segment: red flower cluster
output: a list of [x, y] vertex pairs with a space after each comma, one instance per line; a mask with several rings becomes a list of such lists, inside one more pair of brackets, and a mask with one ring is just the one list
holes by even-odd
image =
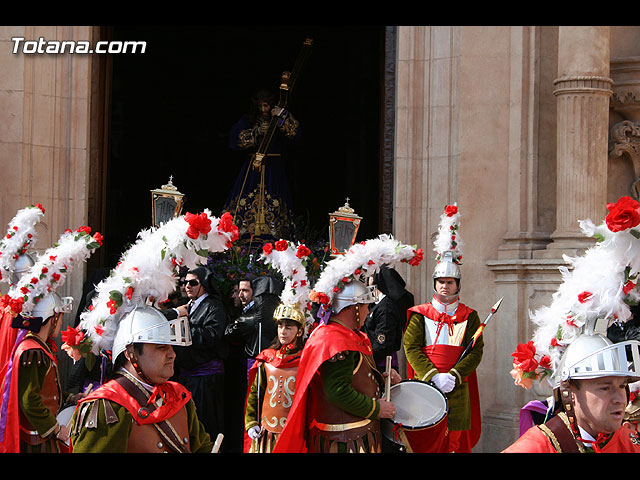
[[79, 345], [84, 340], [85, 336], [84, 331], [68, 326], [66, 331], [61, 332], [61, 337], [63, 342], [71, 347]]
[[407, 262], [412, 266], [417, 266], [423, 259], [423, 249], [419, 248], [420, 249], [414, 250], [415, 256]]
[[273, 250], [273, 245], [270, 243], [265, 243], [262, 249], [264, 254], [267, 255], [269, 255]]
[[444, 210], [446, 215], [449, 217], [450, 217], [458, 213], [458, 207], [454, 205], [447, 205]]
[[283, 251], [287, 250], [288, 246], [288, 242], [285, 240], [280, 240], [275, 242], [275, 249], [278, 251]]
[[21, 313], [24, 302], [24, 298], [20, 297], [16, 299], [13, 298], [6, 293], [0, 300], [0, 309], [3, 311], [8, 307], [13, 313], [17, 314]]
[[539, 364], [535, 357], [536, 350], [532, 340], [525, 344], [521, 343], [517, 346], [515, 351], [511, 355], [514, 359], [513, 364], [520, 370], [524, 372], [531, 372], [535, 371]]
[[91, 227], [85, 226], [80, 226], [76, 231], [80, 233], [85, 233], [89, 235], [91, 234]]
[[311, 291], [309, 295], [310, 300], [316, 303], [327, 304], [329, 304], [329, 298], [325, 293], [321, 292]]
[[605, 220], [610, 231], [617, 232], [632, 228], [640, 224], [640, 205], [636, 200], [628, 196], [622, 196], [615, 204], [611, 203], [607, 204], [607, 209], [610, 211]]
[[311, 254], [311, 252], [309, 248], [302, 244], [298, 247], [296, 254], [297, 258], [302, 258], [307, 256]]
[[211, 230], [211, 221], [208, 217], [204, 212], [200, 214], [196, 214], [186, 213], [184, 219], [189, 225], [186, 233], [188, 237], [193, 239], [197, 239], [200, 234], [208, 234]]
[[93, 235], [93, 239], [101, 246], [102, 246], [104, 237], [98, 232], [97, 232]]
[[578, 299], [580, 303], [584, 303], [591, 299], [591, 298], [593, 295], [591, 292], [585, 291], [578, 295]]
[[632, 282], [629, 279], [623, 287], [623, 293], [626, 295], [632, 290], [636, 287], [636, 284]]
[[110, 310], [110, 314], [115, 314], [117, 310], [116, 302], [113, 300], [109, 300], [106, 305], [108, 306]]
[[225, 212], [221, 217], [218, 226], [219, 231], [227, 232], [232, 234], [231, 242], [236, 241], [239, 237], [239, 230], [237, 226], [233, 224], [233, 217], [229, 212]]
[[34, 206], [40, 209], [42, 213], [45, 213], [45, 209], [43, 207], [40, 203], [36, 203]]

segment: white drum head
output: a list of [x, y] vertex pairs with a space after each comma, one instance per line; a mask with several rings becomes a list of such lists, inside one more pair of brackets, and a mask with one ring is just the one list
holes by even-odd
[[434, 425], [446, 415], [448, 408], [446, 397], [434, 386], [420, 381], [411, 380], [398, 383], [390, 388], [390, 400], [396, 408], [396, 414], [391, 421], [402, 425], [406, 428], [419, 428]]

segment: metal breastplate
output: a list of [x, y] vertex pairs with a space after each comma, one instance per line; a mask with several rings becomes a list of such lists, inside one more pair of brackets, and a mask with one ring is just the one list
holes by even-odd
[[[313, 400], [309, 412], [309, 423], [312, 431], [332, 441], [349, 442], [371, 433], [379, 433], [379, 421], [353, 415], [335, 406], [328, 401], [324, 392], [321, 376], [316, 376], [311, 384]], [[360, 360], [354, 372], [351, 386], [357, 391], [373, 399], [380, 399], [381, 391], [381, 377], [379, 373], [374, 367], [373, 357], [360, 354]]]
[[289, 368], [278, 368], [268, 363], [265, 363], [266, 379], [266, 391], [262, 406], [261, 425], [268, 431], [275, 433], [280, 433], [284, 426], [288, 413], [293, 402], [297, 369], [297, 367]]
[[[153, 424], [139, 425], [134, 421], [130, 436], [129, 437], [127, 453], [175, 453], [177, 450], [171, 447], [172, 440], [165, 437]], [[174, 432], [176, 438], [183, 442], [183, 445], [190, 451], [188, 423], [188, 415], [185, 407], [182, 407], [174, 416], [167, 420]]]

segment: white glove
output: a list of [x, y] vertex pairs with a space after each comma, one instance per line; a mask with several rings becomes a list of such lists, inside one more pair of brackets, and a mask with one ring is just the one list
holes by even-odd
[[444, 393], [448, 393], [452, 391], [455, 386], [456, 381], [454, 376], [448, 373], [438, 373], [431, 379], [436, 386], [436, 387]]
[[249, 429], [248, 432], [249, 437], [253, 440], [257, 439], [261, 436], [262, 432], [262, 428], [259, 426], [254, 426]]

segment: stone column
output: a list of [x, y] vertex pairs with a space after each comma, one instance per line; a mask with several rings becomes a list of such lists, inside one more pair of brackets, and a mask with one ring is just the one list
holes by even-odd
[[545, 256], [559, 257], [562, 253], [574, 254], [593, 243], [580, 232], [578, 221], [589, 218], [598, 224], [606, 214], [607, 158], [609, 103], [613, 83], [610, 77], [610, 26], [568, 26], [559, 28], [558, 77], [555, 82], [557, 103], [557, 187], [556, 228], [551, 237], [553, 241], [548, 247]]

